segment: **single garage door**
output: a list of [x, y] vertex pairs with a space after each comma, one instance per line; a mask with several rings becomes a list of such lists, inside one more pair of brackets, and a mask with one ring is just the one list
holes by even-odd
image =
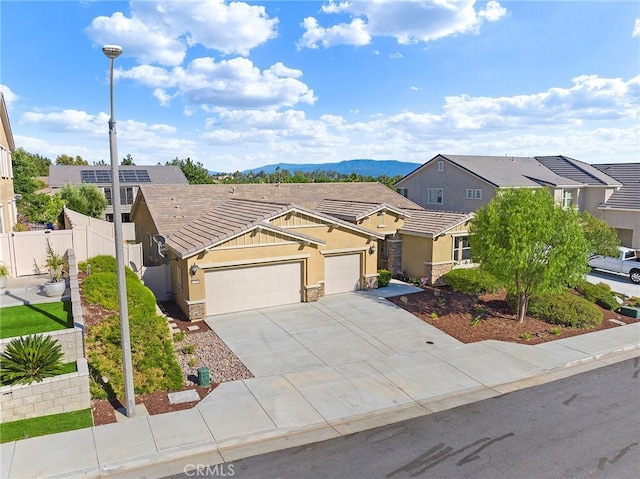
[[237, 268], [213, 270], [205, 272], [206, 315], [213, 315], [300, 302], [302, 298], [302, 262], [289, 263]]
[[360, 254], [348, 254], [350, 255], [329, 256], [325, 257], [325, 294], [333, 294], [358, 290], [360, 289]]

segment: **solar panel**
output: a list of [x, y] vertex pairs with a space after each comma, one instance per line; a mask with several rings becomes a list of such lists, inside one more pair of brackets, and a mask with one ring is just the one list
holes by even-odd
[[[111, 170], [81, 170], [81, 179], [82, 183], [112, 183]], [[119, 170], [119, 180], [123, 183], [136, 183], [151, 182], [148, 170]]]
[[82, 170], [81, 173], [81, 182], [84, 183], [95, 183], [97, 182], [94, 170]]
[[148, 170], [136, 170], [138, 182], [151, 182], [151, 180], [149, 176]]
[[96, 180], [97, 178], [97, 183], [111, 183], [111, 172], [108, 170], [95, 170]]
[[131, 183], [135, 183], [136, 181], [136, 175], [134, 170], [120, 170], [119, 173], [119, 177], [121, 182]]

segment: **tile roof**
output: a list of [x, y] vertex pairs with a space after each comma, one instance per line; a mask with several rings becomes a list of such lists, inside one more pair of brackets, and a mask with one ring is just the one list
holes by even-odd
[[228, 199], [235, 198], [271, 202], [290, 205], [294, 204], [310, 210], [321, 211], [316, 208], [326, 199], [360, 201], [367, 201], [377, 204], [385, 204], [398, 209], [420, 208], [418, 205], [380, 183], [317, 183], [287, 184], [249, 184], [227, 185], [223, 184], [205, 185], [190, 185], [178, 188], [167, 185], [140, 185], [140, 191], [154, 220], [158, 233], [167, 236], [184, 226]]
[[614, 163], [612, 164], [594, 164], [593, 166], [604, 173], [620, 182], [623, 186], [611, 195], [611, 197], [601, 207], [607, 208], [624, 209], [640, 210], [640, 163]]
[[605, 174], [594, 166], [562, 155], [556, 156], [536, 156], [535, 159], [560, 176], [591, 186], [595, 185], [610, 186], [620, 186], [620, 183], [613, 178]]
[[382, 210], [393, 211], [406, 217], [406, 211], [401, 209], [390, 206], [385, 204], [369, 202], [326, 199], [318, 204], [315, 210], [332, 216], [350, 221], [357, 221], [361, 219], [372, 215]]
[[560, 176], [532, 157], [494, 156], [441, 155], [439, 155], [460, 167], [484, 179], [498, 188], [521, 187], [537, 187], [541, 185], [561, 186], [579, 186], [583, 183]]
[[404, 225], [400, 230], [401, 233], [415, 233], [432, 237], [436, 237], [446, 232], [452, 228], [473, 218], [474, 213], [465, 213], [433, 210], [415, 209], [407, 211], [410, 215], [405, 221]]
[[[74, 185], [78, 185], [82, 184], [82, 171], [87, 171], [89, 170], [111, 172], [111, 166], [93, 165], [52, 165], [50, 166], [48, 183], [49, 187], [62, 187], [67, 183]], [[139, 165], [130, 166], [128, 165], [121, 165], [118, 167], [120, 171], [147, 171], [151, 184], [188, 184], [188, 181], [179, 166]], [[140, 183], [136, 183], [120, 181], [120, 185], [137, 185]], [[112, 183], [108, 182], [106, 183], [92, 183], [98, 185], [108, 185]]]

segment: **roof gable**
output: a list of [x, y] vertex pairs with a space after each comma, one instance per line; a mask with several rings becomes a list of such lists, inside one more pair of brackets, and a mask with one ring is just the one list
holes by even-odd
[[556, 156], [536, 156], [535, 159], [560, 176], [591, 186], [620, 186], [620, 183], [613, 178], [605, 174], [593, 166], [583, 162], [561, 155]]
[[399, 231], [400, 233], [413, 234], [435, 238], [468, 221], [474, 217], [474, 213], [466, 213], [432, 210], [411, 210], [411, 215], [405, 222], [404, 226]]

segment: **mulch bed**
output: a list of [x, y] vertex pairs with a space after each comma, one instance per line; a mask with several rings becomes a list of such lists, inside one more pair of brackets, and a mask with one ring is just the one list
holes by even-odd
[[[445, 287], [439, 288], [425, 287], [425, 291], [398, 297], [388, 298], [391, 302], [413, 314], [422, 320], [464, 343], [470, 343], [491, 339], [532, 345], [620, 326], [608, 320], [613, 319], [629, 324], [639, 321], [601, 308], [604, 315], [603, 322], [597, 328], [579, 329], [561, 327], [527, 316], [522, 324], [517, 321], [516, 315], [512, 313], [506, 302], [506, 293], [481, 295], [476, 301], [469, 295], [453, 291]], [[479, 306], [486, 310], [477, 324], [473, 325], [472, 320], [478, 315], [474, 309]], [[549, 331], [553, 328], [560, 328], [560, 335], [555, 335]], [[521, 337], [525, 333], [533, 337], [528, 340]], [[432, 317], [432, 313], [437, 313], [437, 320]]]

